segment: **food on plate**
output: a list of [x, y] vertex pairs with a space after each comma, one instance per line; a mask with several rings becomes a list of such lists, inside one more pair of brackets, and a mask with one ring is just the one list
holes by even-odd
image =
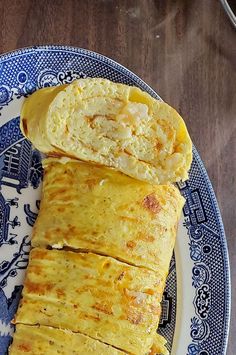
[[44, 161], [44, 176], [42, 197], [39, 214], [33, 229], [32, 243], [34, 247], [45, 247], [49, 246], [60, 249], [64, 247], [95, 252], [111, 256], [137, 266], [143, 266], [162, 273], [163, 277], [167, 275], [175, 241], [177, 227], [184, 201], [177, 188], [172, 185], [156, 185], [136, 180], [112, 169], [70, 159], [49, 158]]
[[55, 328], [43, 326], [32, 326], [21, 324], [16, 325], [16, 331], [14, 335], [14, 341], [10, 348], [10, 355], [59, 355], [57, 354], [66, 355], [120, 355], [125, 354], [124, 352], [79, 333], [74, 333], [68, 330], [57, 329]]
[[21, 114], [21, 130], [37, 149], [50, 156], [43, 161], [44, 173], [42, 197], [39, 214], [33, 229], [32, 248], [21, 300], [15, 319], [16, 331], [10, 354], [48, 355], [93, 354], [167, 355], [166, 340], [156, 332], [161, 313], [161, 302], [175, 241], [178, 224], [184, 200], [179, 191], [172, 183], [187, 179], [192, 157], [192, 144], [183, 120], [173, 108], [135, 87], [119, 84], [100, 78], [74, 80], [72, 84], [38, 90], [25, 100]]
[[98, 78], [77, 79], [71, 84], [41, 89], [32, 94], [25, 102], [21, 114], [21, 128], [23, 133], [34, 145], [39, 150], [50, 155], [63, 156], [69, 156], [111, 167], [137, 179], [159, 184], [174, 182], [187, 179], [192, 159], [192, 143], [183, 120], [177, 112], [167, 104], [155, 99], [138, 88], [112, 82], [106, 79]]
[[148, 354], [153, 345], [157, 343], [156, 330], [161, 310], [160, 304], [165, 283], [165, 277], [158, 273], [147, 269], [130, 265], [112, 258], [91, 253], [51, 250], [39, 248], [34, 248], [31, 252], [25, 280], [22, 299], [16, 315], [15, 324], [21, 323], [31, 325], [37, 324], [79, 332], [132, 354], [142, 355]]

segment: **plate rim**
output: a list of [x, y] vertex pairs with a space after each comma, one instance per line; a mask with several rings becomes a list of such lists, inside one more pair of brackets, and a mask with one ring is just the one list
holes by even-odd
[[[219, 206], [212, 184], [208, 175], [207, 170], [195, 146], [193, 144], [193, 153], [198, 163], [208, 188], [209, 188], [209, 192], [219, 229], [219, 235], [221, 243], [223, 256], [225, 281], [226, 282], [225, 295], [225, 327], [223, 336], [222, 347], [225, 353], [226, 353], [228, 342], [230, 327], [231, 306], [232, 298], [231, 289], [232, 291], [230, 266], [228, 245], [223, 222]], [[14, 57], [36, 51], [36, 52], [41, 51], [66, 51], [89, 56], [89, 57], [93, 56], [93, 59], [97, 59], [114, 68], [118, 69], [122, 69], [122, 71], [133, 78], [147, 88], [150, 94], [162, 101], [163, 100], [152, 87], [129, 69], [115, 60], [107, 56], [91, 50], [74, 46], [60, 45], [52, 45], [43, 45], [27, 46], [0, 54], [0, 64], [5, 61], [14, 58]]]
[[226, 288], [225, 316], [225, 331], [223, 335], [223, 345], [224, 353], [226, 354], [228, 342], [230, 327], [231, 305], [232, 300], [231, 289], [232, 288], [231, 281], [231, 274], [229, 258], [229, 254], [227, 240], [224, 227], [223, 221], [220, 210], [219, 206], [212, 184], [207, 172], [207, 170], [194, 144], [193, 146], [193, 152], [198, 163], [205, 180], [209, 188], [209, 191], [212, 202], [212, 205], [215, 211], [217, 218], [217, 223], [219, 228], [220, 234], [220, 239], [222, 243], [222, 250], [224, 258], [223, 258], [225, 270], [226, 282], [227, 287]]

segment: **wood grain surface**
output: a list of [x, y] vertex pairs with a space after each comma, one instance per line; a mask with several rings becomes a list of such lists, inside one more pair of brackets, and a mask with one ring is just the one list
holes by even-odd
[[192, 138], [204, 162], [218, 199], [224, 222], [230, 256], [232, 284], [232, 306], [231, 329], [227, 355], [236, 355], [236, 216], [235, 212], [236, 184], [236, 102], [235, 98], [236, 86], [236, 34], [218, 0], [140, 1], [121, 1], [103, 0], [98, 1], [46, 0], [0, 0], [0, 54], [21, 47], [39, 44], [63, 44], [81, 47], [96, 51], [114, 59], [132, 70], [154, 88], [162, 98], [180, 111], [186, 121]]

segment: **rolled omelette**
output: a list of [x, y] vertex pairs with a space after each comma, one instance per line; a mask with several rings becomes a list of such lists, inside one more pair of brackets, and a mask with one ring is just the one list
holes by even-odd
[[113, 169], [94, 165], [67, 158], [49, 158], [44, 161], [44, 175], [42, 197], [39, 214], [33, 229], [32, 242], [32, 247], [51, 247], [59, 249], [67, 247], [72, 249], [95, 252], [103, 255], [107, 255], [136, 266], [141, 266], [161, 273], [164, 278], [167, 276], [176, 236], [177, 227], [184, 201], [178, 189], [171, 185], [156, 185], [136, 180]]
[[50, 155], [63, 156], [68, 156], [102, 165], [111, 167], [139, 180], [147, 181], [157, 184], [163, 184], [187, 179], [192, 159], [192, 143], [183, 120], [177, 112], [167, 104], [157, 100], [138, 88], [112, 82], [106, 79], [98, 78], [78, 79], [70, 84], [57, 87], [44, 88], [37, 91], [25, 100], [21, 113], [21, 129], [23, 133], [33, 144], [39, 150]]
[[79, 333], [74, 333], [68, 330], [57, 329], [55, 328], [43, 326], [32, 326], [21, 324], [16, 325], [16, 331], [14, 335], [13, 343], [9, 350], [9, 355], [61, 355], [92, 355], [96, 354], [101, 355], [121, 355], [126, 353], [115, 348]]
[[[22, 299], [16, 315], [15, 322], [18, 328], [20, 323], [30, 325], [41, 325], [78, 332], [134, 355], [144, 355], [149, 354], [158, 342], [156, 330], [161, 310], [160, 304], [165, 283], [165, 279], [161, 273], [143, 268], [130, 265], [112, 258], [91, 253], [50, 250], [35, 247], [31, 252], [25, 280]], [[74, 336], [72, 340], [76, 342], [81, 341]], [[46, 336], [50, 339], [50, 330]], [[76, 350], [71, 344], [71, 351]], [[111, 350], [111, 354], [115, 353]]]

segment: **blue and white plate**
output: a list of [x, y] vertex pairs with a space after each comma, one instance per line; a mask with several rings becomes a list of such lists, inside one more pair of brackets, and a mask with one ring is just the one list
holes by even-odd
[[[10, 322], [16, 312], [21, 293], [23, 281], [29, 253], [31, 229], [37, 216], [40, 201], [42, 173], [41, 156], [21, 134], [19, 126], [19, 118], [21, 106], [25, 98], [38, 88], [69, 83], [77, 78], [92, 77], [103, 77], [114, 81], [137, 86], [159, 99], [159, 96], [143, 81], [124, 67], [105, 57], [89, 51], [77, 48], [53, 46], [27, 48], [0, 56], [0, 355], [5, 355], [12, 338], [13, 327]], [[177, 185], [186, 200], [179, 229], [175, 251], [171, 264], [166, 289], [163, 296], [162, 317], [158, 331], [168, 339], [168, 347], [174, 355], [225, 355], [228, 335], [230, 306], [230, 280], [228, 254], [222, 221], [212, 187], [202, 162], [195, 148], [189, 181]]]

